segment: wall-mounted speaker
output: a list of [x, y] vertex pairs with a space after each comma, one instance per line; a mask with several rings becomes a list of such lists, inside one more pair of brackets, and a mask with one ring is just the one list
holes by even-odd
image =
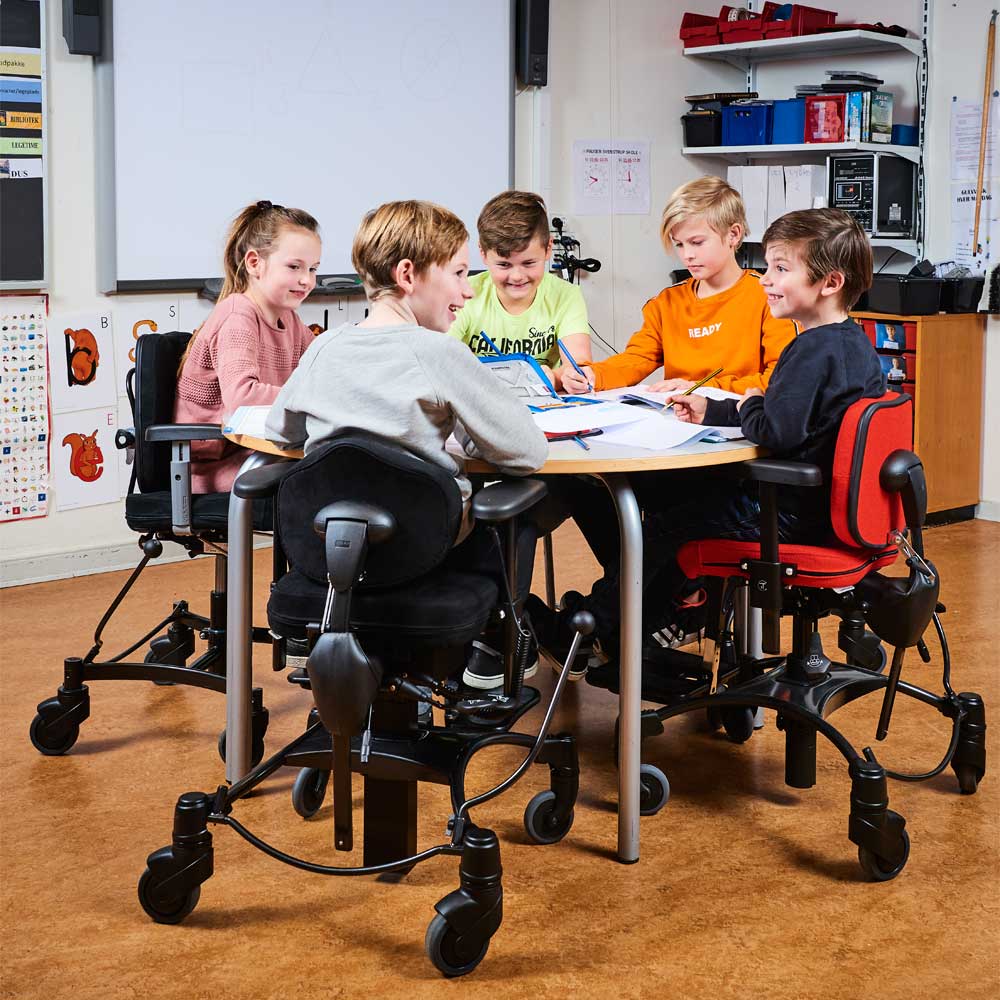
[[549, 33], [549, 0], [517, 0], [516, 13], [516, 72], [522, 86], [545, 86], [547, 82], [548, 41]]
[[63, 0], [63, 34], [71, 54], [98, 56], [101, 52], [101, 23], [100, 12], [101, 0]]

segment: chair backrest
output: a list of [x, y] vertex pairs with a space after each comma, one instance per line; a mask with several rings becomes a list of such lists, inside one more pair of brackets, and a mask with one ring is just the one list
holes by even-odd
[[880, 472], [884, 461], [895, 450], [912, 448], [913, 402], [909, 395], [888, 392], [881, 397], [860, 399], [846, 410], [838, 435], [834, 458], [831, 489], [831, 518], [834, 531], [842, 543], [854, 547], [881, 549], [892, 544], [891, 532], [904, 527], [905, 522], [900, 494], [886, 491], [880, 483]]
[[178, 367], [191, 334], [182, 332], [170, 332], [161, 334], [146, 334], [139, 337], [136, 346], [135, 376], [133, 380], [136, 484], [141, 493], [170, 490], [170, 442], [149, 443], [145, 439], [145, 431], [152, 425], [173, 423]]
[[462, 500], [455, 478], [444, 469], [413, 455], [394, 443], [362, 431], [349, 431], [336, 436], [301, 461], [283, 480], [276, 499], [275, 523], [289, 565], [311, 579], [326, 583], [327, 573], [324, 539], [313, 530], [313, 518], [323, 507], [341, 499], [373, 504], [390, 512], [398, 525], [390, 539], [369, 549], [361, 588], [396, 586], [418, 578], [436, 567], [448, 554], [458, 534], [462, 516]]

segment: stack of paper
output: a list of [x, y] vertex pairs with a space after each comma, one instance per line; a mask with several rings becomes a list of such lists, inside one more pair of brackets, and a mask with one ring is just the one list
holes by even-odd
[[259, 406], [243, 406], [238, 408], [223, 425], [223, 434], [241, 435], [260, 439], [267, 439], [265, 428], [266, 420], [271, 407], [263, 405]]

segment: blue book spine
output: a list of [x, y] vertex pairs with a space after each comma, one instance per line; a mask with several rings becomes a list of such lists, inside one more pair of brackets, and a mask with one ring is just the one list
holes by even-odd
[[856, 141], [862, 141], [862, 125], [864, 106], [864, 94], [861, 90], [847, 93], [847, 125], [845, 138], [847, 142]]

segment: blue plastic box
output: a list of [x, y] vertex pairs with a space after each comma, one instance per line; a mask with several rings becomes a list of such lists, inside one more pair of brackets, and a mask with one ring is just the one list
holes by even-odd
[[771, 139], [772, 144], [802, 144], [804, 140], [805, 116], [805, 102], [803, 98], [774, 100]]
[[899, 124], [894, 124], [892, 127], [891, 140], [894, 145], [901, 145], [916, 146], [918, 143], [918, 129], [915, 125]]
[[729, 105], [722, 108], [722, 145], [731, 146], [765, 145], [771, 143], [772, 119], [772, 105], [769, 101], [750, 104]]

